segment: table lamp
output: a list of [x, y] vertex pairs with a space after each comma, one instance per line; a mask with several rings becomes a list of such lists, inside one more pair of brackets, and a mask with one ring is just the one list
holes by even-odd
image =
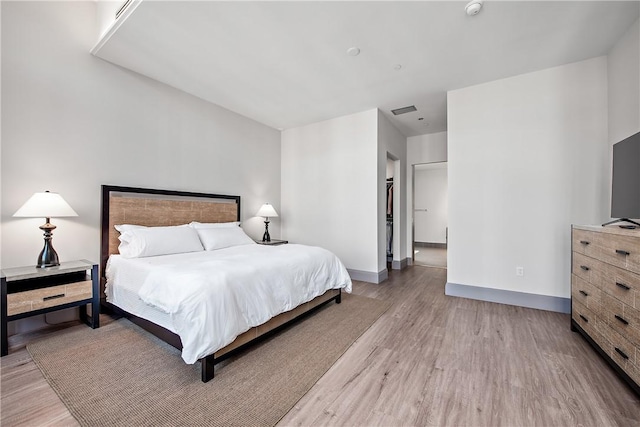
[[29, 199], [24, 204], [13, 216], [16, 217], [44, 217], [46, 220], [45, 224], [39, 227], [44, 233], [44, 246], [38, 257], [37, 266], [39, 268], [51, 267], [60, 265], [58, 255], [52, 245], [52, 231], [57, 227], [49, 222], [51, 217], [66, 217], [79, 216], [59, 194], [46, 191], [40, 193], [36, 193]]
[[264, 203], [261, 207], [255, 216], [260, 216], [265, 217], [265, 232], [262, 241], [265, 242], [269, 242], [271, 241], [268, 229], [269, 221], [269, 217], [278, 217], [276, 210], [268, 203]]

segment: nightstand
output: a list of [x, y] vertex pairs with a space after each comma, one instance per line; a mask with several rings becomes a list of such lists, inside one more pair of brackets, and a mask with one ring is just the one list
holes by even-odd
[[[1, 356], [8, 355], [8, 345], [7, 326], [8, 322], [32, 316], [77, 306], [79, 307], [81, 320], [94, 329], [99, 327], [99, 318], [100, 306], [98, 265], [85, 260], [65, 262], [56, 267], [38, 268], [34, 266], [3, 269], [0, 273], [1, 289], [0, 313], [1, 321]], [[91, 317], [87, 316], [87, 304], [91, 304]]]
[[271, 239], [271, 241], [267, 242], [262, 241], [260, 240], [255, 242], [262, 245], [267, 245], [274, 246], [279, 245], [288, 244], [288, 240], [283, 240]]

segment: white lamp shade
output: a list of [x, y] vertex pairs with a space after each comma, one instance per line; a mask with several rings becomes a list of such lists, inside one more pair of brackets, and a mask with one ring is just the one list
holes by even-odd
[[261, 206], [261, 207], [257, 213], [256, 216], [269, 217], [278, 217], [278, 214], [271, 204], [266, 203]]
[[42, 217], [46, 218], [57, 217], [66, 217], [79, 216], [71, 207], [58, 193], [48, 192], [42, 192], [40, 193], [36, 193], [29, 199], [24, 204], [13, 216], [16, 217]]

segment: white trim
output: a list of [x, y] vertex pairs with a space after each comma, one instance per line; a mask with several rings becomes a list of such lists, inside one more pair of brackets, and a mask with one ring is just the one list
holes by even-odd
[[114, 20], [110, 27], [104, 32], [98, 41], [90, 51], [91, 54], [95, 56], [101, 49], [109, 40], [118, 29], [129, 17], [142, 2], [144, 0], [132, 0], [131, 2], [118, 18]]

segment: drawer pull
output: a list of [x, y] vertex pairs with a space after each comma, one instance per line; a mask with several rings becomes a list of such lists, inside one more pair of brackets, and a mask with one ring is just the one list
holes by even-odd
[[618, 282], [614, 283], [619, 287], [624, 289], [626, 290], [630, 290], [630, 287], [625, 284]]
[[60, 298], [64, 297], [66, 295], [63, 293], [61, 294], [60, 294], [44, 297], [43, 300], [44, 301]]
[[589, 245], [590, 243], [589, 241], [581, 240], [580, 243], [584, 245]]
[[580, 268], [585, 271], [589, 271], [590, 269], [589, 267], [582, 265], [581, 264]]
[[629, 359], [629, 358], [623, 351], [616, 347], [615, 346], [615, 351], [621, 355], [624, 359]]
[[588, 323], [589, 321], [586, 317], [581, 314], [579, 316], [586, 322]]
[[615, 315], [615, 318], [621, 322], [626, 325], [628, 325], [629, 322], [625, 319], [618, 315]]
[[588, 293], [582, 290], [578, 291], [583, 295], [586, 296], [590, 295]]
[[616, 253], [622, 255], [626, 256], [630, 255], [630, 252], [624, 250], [616, 249]]

